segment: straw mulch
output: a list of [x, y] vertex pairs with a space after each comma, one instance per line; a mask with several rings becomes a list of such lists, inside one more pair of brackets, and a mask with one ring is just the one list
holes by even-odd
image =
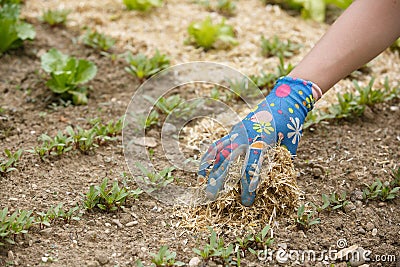
[[[268, 158], [265, 158], [261, 175], [261, 181], [257, 190], [257, 196], [254, 204], [250, 207], [243, 206], [240, 201], [240, 184], [236, 183], [228, 190], [222, 191], [216, 201], [200, 206], [181, 208], [177, 208], [176, 213], [182, 220], [180, 226], [195, 232], [207, 230], [208, 225], [212, 227], [218, 232], [222, 230], [237, 231], [249, 228], [257, 228], [262, 227], [267, 223], [272, 224], [275, 218], [280, 216], [292, 214], [295, 207], [298, 207], [298, 202], [300, 194], [299, 188], [296, 182], [296, 173], [289, 152], [284, 148], [277, 146], [268, 152]], [[233, 164], [229, 174], [229, 181], [240, 181], [241, 164]]]

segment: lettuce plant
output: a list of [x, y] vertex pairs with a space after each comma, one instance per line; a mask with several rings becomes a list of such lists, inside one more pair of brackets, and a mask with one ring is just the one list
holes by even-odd
[[41, 20], [45, 22], [51, 26], [62, 26], [66, 24], [67, 18], [71, 11], [69, 10], [59, 9], [61, 10], [48, 10], [44, 12], [41, 18]]
[[84, 44], [97, 50], [104, 51], [108, 51], [115, 44], [115, 40], [111, 37], [101, 33], [95, 30], [88, 29], [82, 39]]
[[147, 11], [155, 7], [159, 7], [162, 5], [163, 1], [161, 0], [123, 0], [123, 2], [129, 11], [130, 10]]
[[4, 4], [0, 9], [0, 55], [10, 49], [14, 49], [19, 47], [23, 45], [23, 40], [33, 40], [35, 37], [35, 31], [32, 25], [22, 21], [19, 18], [19, 14], [20, 10], [19, 5], [15, 4]]
[[170, 61], [167, 55], [161, 53], [157, 50], [153, 57], [150, 58], [143, 54], [138, 54], [133, 56], [131, 52], [126, 53], [125, 61], [130, 65], [126, 67], [125, 70], [132, 75], [140, 79], [141, 81], [152, 76], [153, 75], [166, 68], [169, 67]]
[[204, 20], [199, 22], [194, 22], [189, 25], [188, 30], [189, 37], [188, 42], [196, 45], [196, 46], [204, 48], [206, 50], [217, 47], [217, 42], [224, 45], [235, 45], [239, 42], [235, 39], [235, 34], [232, 26], [225, 24], [225, 20], [217, 24], [213, 23], [210, 17], [208, 17]]
[[83, 59], [79, 59], [63, 54], [56, 49], [52, 48], [45, 54], [41, 58], [41, 63], [43, 70], [50, 74], [51, 77], [46, 84], [54, 93], [59, 94], [64, 98], [72, 98], [72, 102], [77, 105], [82, 104], [87, 104], [87, 89], [84, 87], [80, 87], [80, 85], [86, 83], [94, 78], [97, 72], [97, 68], [94, 63]]

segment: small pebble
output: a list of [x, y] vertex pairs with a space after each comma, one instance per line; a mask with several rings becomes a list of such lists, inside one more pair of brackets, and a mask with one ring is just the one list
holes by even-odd
[[48, 257], [43, 257], [41, 258], [42, 262], [46, 263], [48, 261]]
[[119, 228], [123, 228], [123, 226], [119, 220], [118, 219], [114, 219], [111, 221], [119, 227]]
[[111, 224], [109, 223], [105, 223], [106, 228], [107, 227], [111, 227]]
[[377, 228], [373, 228], [375, 229], [372, 229], [372, 236], [376, 236], [378, 231]]
[[371, 222], [369, 222], [365, 225], [367, 226], [365, 227], [367, 231], [371, 231], [374, 227], [374, 224]]
[[366, 234], [366, 232], [364, 228], [363, 227], [359, 227], [358, 232], [361, 234]]
[[126, 225], [126, 227], [131, 227], [138, 224], [138, 221], [130, 221], [132, 222], [128, 222]]
[[200, 265], [201, 261], [201, 259], [197, 257], [192, 258], [189, 262], [189, 266], [192, 267], [196, 267]]
[[108, 257], [104, 255], [98, 255], [96, 258], [96, 260], [101, 264], [99, 265], [104, 265], [108, 263], [109, 261]]
[[14, 260], [15, 258], [13, 251], [9, 250], [11, 251], [8, 251], [7, 256], [9, 260]]

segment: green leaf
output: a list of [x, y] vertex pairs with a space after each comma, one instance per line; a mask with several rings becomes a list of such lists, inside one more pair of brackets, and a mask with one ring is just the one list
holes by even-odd
[[88, 102], [87, 94], [86, 90], [75, 91], [71, 90], [67, 92], [72, 95], [72, 101], [74, 105], [86, 105]]
[[30, 24], [23, 22], [17, 25], [16, 24], [16, 29], [18, 37], [22, 40], [24, 40], [28, 39], [32, 40], [35, 38], [36, 34], [36, 33], [33, 26]]
[[67, 64], [69, 57], [58, 50], [54, 48], [52, 48], [46, 53], [41, 56], [41, 65], [44, 70], [49, 73], [63, 70]]
[[95, 64], [89, 61], [82, 59], [78, 61], [77, 69], [76, 67], [75, 74], [76, 72], [74, 83], [76, 84], [80, 84], [85, 83], [89, 81], [95, 77], [97, 73], [97, 68]]

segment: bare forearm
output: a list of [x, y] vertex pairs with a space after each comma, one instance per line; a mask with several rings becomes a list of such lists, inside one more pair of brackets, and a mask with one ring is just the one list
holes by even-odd
[[312, 81], [318, 85], [325, 92], [341, 79], [350, 73], [371, 60], [393, 43], [400, 35], [400, 0], [358, 0], [353, 3], [337, 20], [315, 46], [288, 76], [290, 76]]

